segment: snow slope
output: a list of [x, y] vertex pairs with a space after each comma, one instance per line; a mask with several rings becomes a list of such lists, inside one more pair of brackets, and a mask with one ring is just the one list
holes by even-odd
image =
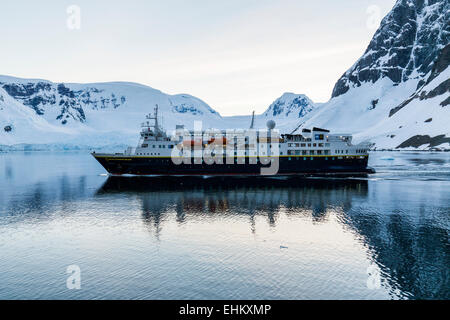
[[[201, 100], [186, 94], [174, 95], [168, 95], [149, 87], [133, 83], [62, 84], [57, 84], [43, 80], [29, 80], [2, 76], [0, 80], [0, 106], [0, 145], [26, 144], [66, 144], [95, 146], [121, 143], [128, 144], [137, 142], [140, 123], [144, 121], [145, 115], [154, 110], [155, 104], [159, 105], [160, 117], [167, 129], [175, 126], [182, 119], [187, 125], [193, 124], [194, 120], [202, 120], [207, 126], [221, 121], [221, 116]], [[13, 130], [9, 133], [3, 129], [7, 126], [12, 126]]]
[[[417, 95], [416, 88], [418, 81], [407, 81], [395, 86], [389, 78], [383, 78], [374, 83], [365, 83], [356, 89], [332, 99], [311, 116], [304, 126], [306, 127], [317, 126], [327, 128], [337, 132], [353, 133], [355, 142], [369, 141], [375, 143], [375, 147], [379, 149], [395, 149], [410, 138], [420, 135], [435, 137], [442, 135], [450, 138], [450, 111], [448, 106], [442, 107], [441, 103], [450, 97], [448, 89], [445, 94], [422, 100], [415, 98], [404, 107], [391, 116], [389, 115], [394, 106], [399, 106], [412, 96]], [[430, 92], [438, 86], [442, 80], [450, 78], [450, 68], [447, 68], [440, 76], [422, 88], [422, 92]], [[427, 149], [437, 147], [444, 149], [450, 149], [450, 145], [447, 141], [437, 145], [426, 143], [416, 146], [401, 147], [405, 149]], [[374, 108], [374, 101], [378, 101]]]

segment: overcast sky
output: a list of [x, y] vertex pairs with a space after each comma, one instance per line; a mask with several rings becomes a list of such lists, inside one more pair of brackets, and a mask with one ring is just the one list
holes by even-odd
[[[104, 0], [74, 1], [54, 0], [16, 0], [3, 2], [0, 14], [0, 32], [2, 43], [0, 53], [0, 74], [29, 78], [38, 78], [61, 82], [80, 82], [129, 81], [142, 83], [170, 94], [187, 93], [202, 99], [223, 115], [248, 114], [254, 109], [260, 114], [278, 97], [285, 92], [304, 93], [318, 103], [329, 100], [334, 83], [364, 52], [377, 27], [378, 16], [384, 17], [394, 5], [395, 0], [222, 0], [130, 0], [124, 1]], [[81, 11], [78, 20], [77, 7]]]

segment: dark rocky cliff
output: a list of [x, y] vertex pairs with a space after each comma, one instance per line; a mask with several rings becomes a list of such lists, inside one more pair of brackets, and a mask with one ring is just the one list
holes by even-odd
[[413, 78], [421, 79], [418, 88], [426, 81], [424, 77], [430, 73], [441, 52], [450, 41], [450, 0], [398, 0], [391, 12], [384, 18], [363, 56], [339, 79], [333, 90], [332, 97], [336, 97], [345, 93], [352, 87], [358, 87], [364, 82], [375, 82], [381, 78], [387, 77], [397, 84]]

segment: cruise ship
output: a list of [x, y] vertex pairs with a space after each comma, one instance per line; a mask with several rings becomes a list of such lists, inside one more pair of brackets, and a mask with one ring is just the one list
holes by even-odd
[[280, 135], [273, 120], [268, 121], [266, 130], [254, 130], [254, 115], [249, 129], [215, 130], [186, 130], [183, 125], [177, 125], [174, 134], [169, 136], [159, 123], [157, 106], [154, 113], [146, 116], [146, 120], [141, 126], [140, 139], [136, 148], [129, 147], [122, 153], [109, 154], [92, 152], [95, 159], [112, 175], [184, 176], [288, 176], [295, 175], [314, 176], [343, 175], [350, 176], [373, 174], [375, 169], [368, 167], [369, 151], [370, 143], [352, 144], [352, 134], [333, 134], [328, 130], [320, 128], [304, 129], [299, 133], [293, 132]]

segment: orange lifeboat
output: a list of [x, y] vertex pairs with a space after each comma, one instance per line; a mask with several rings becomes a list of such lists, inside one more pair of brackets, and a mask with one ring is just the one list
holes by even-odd
[[224, 145], [228, 142], [227, 141], [225, 137], [224, 137], [217, 139], [215, 138], [211, 138], [208, 142], [208, 144], [210, 144], [214, 143], [218, 145]]

